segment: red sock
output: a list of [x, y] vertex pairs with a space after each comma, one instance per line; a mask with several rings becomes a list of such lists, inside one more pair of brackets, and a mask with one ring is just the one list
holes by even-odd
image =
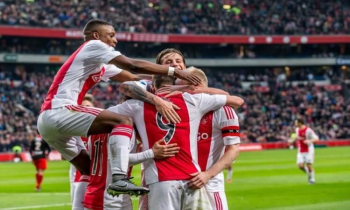
[[37, 183], [36, 188], [40, 188], [43, 178], [43, 175], [37, 174], [36, 175], [36, 179]]
[[40, 175], [36, 174], [36, 188], [38, 188], [39, 184], [38, 185], [39, 181], [37, 180], [39, 180], [38, 176]]

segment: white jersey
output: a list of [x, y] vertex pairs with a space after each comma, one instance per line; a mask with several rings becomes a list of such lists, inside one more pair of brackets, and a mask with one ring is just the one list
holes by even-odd
[[[217, 110], [209, 112], [201, 119], [198, 135], [198, 151], [200, 151], [198, 158], [199, 164], [202, 171], [205, 171], [212, 167], [223, 155], [225, 151], [225, 146], [230, 145], [239, 144], [240, 140], [239, 125], [238, 118], [233, 108], [228, 106], [225, 106]], [[211, 179], [209, 181], [206, 185], [206, 190], [209, 192], [217, 192], [224, 191], [224, 177], [223, 172], [221, 172]]]
[[99, 40], [91, 40], [81, 45], [67, 60], [62, 66], [56, 75], [43, 104], [41, 108], [41, 112], [51, 109], [65, 106], [66, 105], [80, 105], [85, 95], [90, 88], [102, 80], [106, 81], [110, 78], [120, 73], [122, 70], [113, 65], [106, 65], [114, 58], [122, 54], [114, 49], [114, 48]]
[[306, 144], [303, 142], [305, 140], [318, 139], [318, 137], [314, 131], [310, 128], [306, 126], [302, 129], [296, 128], [296, 135], [297, 139], [298, 151], [300, 153], [314, 153], [314, 143]]
[[192, 177], [190, 174], [200, 171], [200, 168], [198, 164], [197, 137], [200, 120], [203, 115], [208, 112], [222, 107], [226, 102], [226, 96], [219, 95], [197, 94], [193, 95], [186, 93], [173, 96], [168, 99], [181, 108], [178, 112], [181, 119], [181, 123], [175, 124], [165, 122], [154, 106], [137, 100], [129, 100], [120, 105], [109, 108], [109, 111], [132, 117], [135, 123], [142, 140], [143, 146], [143, 150], [147, 150], [153, 146], [153, 144], [163, 138], [165, 144], [172, 143], [177, 143], [180, 148], [179, 152], [176, 156], [162, 160], [149, 160], [144, 162], [146, 182], [147, 185], [160, 181], [183, 180], [188, 180]]

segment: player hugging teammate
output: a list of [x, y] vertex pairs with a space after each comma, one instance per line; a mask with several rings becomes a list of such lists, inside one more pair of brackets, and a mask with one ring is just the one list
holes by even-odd
[[[150, 193], [149, 196], [140, 208], [147, 209], [228, 209], [224, 191], [222, 170], [230, 165], [238, 157], [239, 129], [237, 116], [232, 108], [237, 108], [243, 104], [243, 100], [235, 96], [230, 96], [223, 91], [207, 87], [207, 78], [201, 70], [193, 68], [185, 70], [185, 60], [180, 52], [172, 49], [161, 52], [155, 65], [149, 62], [127, 58], [114, 49], [116, 42], [114, 29], [108, 22], [93, 20], [88, 22], [83, 31], [86, 42], [65, 62], [57, 74], [42, 107], [38, 122], [38, 129], [43, 138], [77, 168], [81, 175], [74, 193], [73, 209], [132, 209], [129, 195], [144, 195]], [[152, 85], [153, 94], [145, 90], [142, 83], [127, 82], [120, 85], [120, 91], [133, 99], [106, 110], [81, 105], [87, 91], [100, 80], [127, 81], [136, 81], [142, 79], [142, 76], [132, 74], [122, 69], [154, 75]], [[130, 166], [143, 162], [145, 182], [149, 188], [133, 184], [129, 175]], [[140, 136], [139, 140], [142, 142], [142, 149], [137, 149], [136, 136]], [[88, 137], [88, 149], [82, 143], [82, 137]], [[181, 86], [173, 86], [176, 77]]]

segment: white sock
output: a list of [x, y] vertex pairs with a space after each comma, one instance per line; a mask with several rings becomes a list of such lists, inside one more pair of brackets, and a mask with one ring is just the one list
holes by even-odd
[[133, 127], [129, 125], [118, 125], [116, 126], [115, 126], [109, 138], [109, 143], [108, 156], [112, 175], [115, 174], [122, 174], [126, 175], [127, 174], [129, 159], [129, 150], [130, 140], [132, 135], [133, 129]]
[[307, 166], [304, 166], [305, 173], [309, 174], [309, 170]]
[[84, 210], [84, 208], [83, 203], [86, 190], [87, 186], [89, 182], [89, 176], [85, 175], [82, 175], [80, 178], [79, 182], [76, 182], [75, 185], [76, 185], [74, 195], [74, 199], [72, 203], [72, 210]]
[[232, 168], [228, 170], [227, 173], [227, 180], [231, 180], [233, 172], [233, 169]]
[[313, 169], [313, 171], [309, 173], [310, 179], [310, 181], [315, 182], [315, 172]]

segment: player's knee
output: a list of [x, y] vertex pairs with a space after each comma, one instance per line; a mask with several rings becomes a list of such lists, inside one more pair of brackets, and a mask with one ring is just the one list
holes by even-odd
[[82, 175], [89, 175], [90, 173], [90, 157], [86, 150], [82, 150], [79, 155], [70, 161], [79, 171]]
[[131, 117], [123, 116], [120, 120], [120, 124], [131, 125], [133, 125], [133, 121]]

